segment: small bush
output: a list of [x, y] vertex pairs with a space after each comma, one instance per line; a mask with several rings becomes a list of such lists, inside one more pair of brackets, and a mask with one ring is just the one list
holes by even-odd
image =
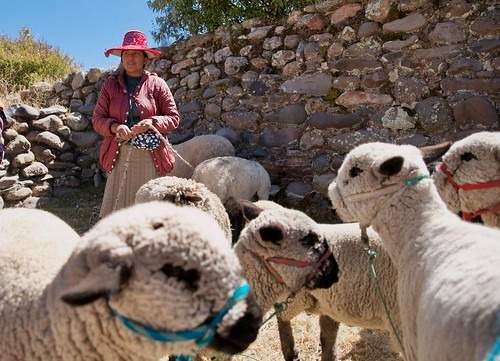
[[77, 68], [73, 60], [69, 57], [65, 55], [59, 50], [43, 42], [33, 39], [30, 29], [22, 28], [17, 39], [11, 39], [5, 36], [0, 36], [0, 77], [7, 88], [7, 92], [15, 92], [21, 89], [28, 87], [37, 81], [46, 80], [53, 80], [62, 78]]
[[257, 17], [265, 19], [280, 19], [293, 10], [300, 9], [309, 4], [314, 3], [318, 0], [148, 0], [147, 4], [153, 11], [159, 14], [156, 18], [157, 29], [153, 34], [156, 40], [161, 42], [169, 38], [179, 39], [189, 36], [212, 31], [221, 26], [225, 26], [241, 22], [247, 19]]

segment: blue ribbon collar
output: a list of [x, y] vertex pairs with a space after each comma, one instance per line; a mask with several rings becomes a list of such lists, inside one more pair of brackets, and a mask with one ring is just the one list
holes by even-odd
[[233, 293], [224, 306], [210, 321], [195, 328], [187, 330], [175, 331], [176, 332], [159, 330], [138, 323], [121, 314], [110, 306], [113, 315], [119, 319], [129, 330], [140, 335], [155, 341], [168, 343], [167, 342], [187, 341], [196, 340], [196, 345], [201, 348], [206, 346], [212, 342], [218, 327], [226, 315], [236, 303], [246, 298], [250, 291], [250, 286], [246, 281], [233, 292]]

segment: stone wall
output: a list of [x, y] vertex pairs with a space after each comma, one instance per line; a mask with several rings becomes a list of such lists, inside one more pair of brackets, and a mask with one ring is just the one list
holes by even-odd
[[[494, 1], [362, 0], [330, 0], [292, 13], [280, 23], [270, 24], [254, 19], [163, 48], [163, 57], [151, 63], [148, 68], [164, 78], [173, 92], [183, 119], [181, 127], [169, 137], [174, 144], [199, 134], [214, 133], [224, 135], [234, 143], [239, 156], [259, 160], [270, 173], [280, 197], [294, 206], [305, 207], [311, 200], [315, 207], [328, 205], [324, 193], [346, 153], [356, 145], [370, 141], [405, 143], [422, 146], [458, 139], [479, 130], [500, 128], [498, 113], [500, 105], [500, 10]], [[54, 86], [52, 102], [64, 105], [88, 118], [91, 114], [100, 85], [107, 75], [93, 68], [88, 74], [76, 73]], [[87, 126], [70, 132], [90, 132]], [[56, 159], [65, 152], [59, 150]]]
[[65, 107], [58, 105], [40, 109], [24, 104], [7, 108], [8, 127], [3, 134], [5, 145], [5, 158], [0, 165], [0, 209], [5, 203], [10, 206], [36, 207], [40, 199], [52, 195], [54, 189], [77, 188], [84, 182], [100, 181], [101, 174], [97, 165], [98, 161], [98, 146], [99, 136], [92, 130], [89, 117], [77, 112], [69, 112]]

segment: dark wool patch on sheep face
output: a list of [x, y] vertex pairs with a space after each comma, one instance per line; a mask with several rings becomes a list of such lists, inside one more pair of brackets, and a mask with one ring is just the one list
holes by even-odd
[[193, 269], [186, 270], [181, 267], [175, 266], [171, 264], [164, 264], [161, 270], [167, 278], [172, 277], [176, 279], [177, 281], [185, 283], [186, 287], [193, 292], [198, 290], [198, 286], [200, 279], [200, 271]]

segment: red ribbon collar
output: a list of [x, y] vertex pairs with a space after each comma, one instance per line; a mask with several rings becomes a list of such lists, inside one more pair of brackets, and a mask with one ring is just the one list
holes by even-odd
[[[450, 183], [457, 192], [461, 189], [465, 191], [485, 189], [500, 187], [500, 180], [496, 180], [487, 182], [471, 183], [467, 183], [459, 184], [455, 181], [452, 173], [448, 169], [445, 163], [439, 163], [438, 170], [445, 174], [449, 183]], [[483, 213], [488, 212], [497, 213], [495, 212], [500, 212], [500, 203], [492, 207], [481, 209], [474, 212], [466, 213], [462, 211], [462, 218], [467, 221], [470, 221]]]
[[293, 267], [300, 268], [313, 267], [313, 268], [307, 279], [306, 283], [313, 277], [315, 273], [332, 253], [329, 247], [317, 262], [313, 262], [298, 260], [290, 258], [282, 257], [270, 257], [266, 258], [262, 257], [258, 254], [248, 249], [247, 250], [251, 253], [257, 258], [262, 261], [267, 270], [271, 273], [280, 284], [287, 285], [283, 279], [279, 273], [272, 265], [272, 263], [277, 264], [283, 265], [287, 265]]
[[495, 206], [488, 208], [481, 209], [477, 211], [468, 213], [464, 212], [462, 212], [462, 218], [467, 221], [470, 221], [479, 216], [483, 213], [489, 212], [496, 213], [500, 213], [500, 203]]
[[437, 169], [447, 176], [448, 181], [457, 191], [460, 189], [467, 191], [473, 190], [486, 189], [500, 187], [500, 180], [496, 180], [487, 182], [471, 183], [467, 183], [459, 184], [455, 182], [453, 178], [453, 174], [449, 171], [445, 163], [441, 163]]

